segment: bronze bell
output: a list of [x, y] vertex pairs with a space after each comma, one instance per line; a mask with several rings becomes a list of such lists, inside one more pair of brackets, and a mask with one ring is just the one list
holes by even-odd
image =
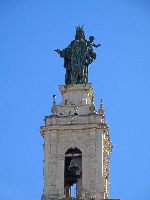
[[70, 164], [68, 168], [69, 171], [75, 171], [79, 170], [79, 167], [76, 160], [73, 158], [70, 162]]

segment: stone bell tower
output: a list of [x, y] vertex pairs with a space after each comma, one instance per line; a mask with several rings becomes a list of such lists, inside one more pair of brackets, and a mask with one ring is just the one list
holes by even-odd
[[96, 57], [93, 47], [99, 47], [100, 45], [94, 44], [94, 37], [90, 36], [88, 42], [85, 38], [83, 27], [78, 26], [76, 29], [76, 33], [75, 38], [68, 47], [62, 50], [57, 49], [56, 51], [60, 56], [64, 58], [64, 67], [66, 68], [65, 85], [59, 86], [62, 97], [61, 103], [57, 104], [55, 95], [52, 96], [54, 100], [51, 115], [45, 117], [45, 125], [41, 127], [40, 132], [44, 139], [44, 188], [42, 198], [42, 200], [68, 199], [72, 198], [81, 199], [109, 199], [109, 155], [112, 149], [112, 146], [109, 135], [109, 128], [105, 118], [103, 104], [101, 99], [100, 107], [97, 112], [94, 103], [94, 93], [92, 84], [88, 83], [88, 67]]

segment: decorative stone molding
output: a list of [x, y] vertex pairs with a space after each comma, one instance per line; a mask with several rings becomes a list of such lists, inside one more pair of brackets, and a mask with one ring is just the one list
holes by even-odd
[[103, 148], [103, 172], [105, 180], [104, 182], [104, 186], [105, 198], [108, 198], [109, 197], [110, 181], [109, 179], [110, 175], [110, 157], [109, 155], [112, 151], [112, 147], [113, 147], [110, 140], [109, 133], [107, 130], [104, 134], [103, 145], [104, 145]]

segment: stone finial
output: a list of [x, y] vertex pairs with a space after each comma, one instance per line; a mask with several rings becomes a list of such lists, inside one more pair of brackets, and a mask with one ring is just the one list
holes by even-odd
[[103, 99], [101, 99], [100, 102], [100, 108], [103, 109]]
[[100, 102], [100, 106], [99, 113], [101, 117], [101, 121], [102, 123], [106, 123], [105, 115], [105, 111], [103, 105], [103, 99], [101, 99]]
[[54, 99], [53, 103], [56, 103], [56, 95], [53, 95], [53, 101]]
[[89, 91], [89, 97], [92, 105], [94, 105], [94, 99], [95, 95], [94, 97], [94, 91], [92, 87], [91, 87]]
[[57, 113], [56, 100], [56, 95], [53, 95], [53, 106], [51, 110], [51, 111], [53, 114], [54, 115], [58, 114]]

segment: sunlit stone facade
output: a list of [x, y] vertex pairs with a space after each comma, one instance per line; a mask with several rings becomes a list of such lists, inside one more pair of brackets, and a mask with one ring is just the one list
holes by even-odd
[[[112, 146], [109, 135], [109, 128], [106, 122], [102, 101], [101, 102], [99, 110], [97, 111], [94, 104], [94, 92], [91, 84], [79, 84], [75, 85], [61, 85], [60, 90], [62, 97], [62, 102], [59, 104], [56, 103], [56, 98], [54, 95], [54, 100], [52, 108], [52, 115], [45, 117], [45, 125], [41, 127], [40, 132], [44, 139], [44, 189], [42, 197], [42, 200], [61, 199], [65, 198], [66, 199], [72, 197], [72, 193], [74, 193], [74, 197], [84, 199], [88, 198], [101, 199], [109, 198], [109, 154], [112, 150]], [[75, 185], [74, 190], [72, 185]]]

